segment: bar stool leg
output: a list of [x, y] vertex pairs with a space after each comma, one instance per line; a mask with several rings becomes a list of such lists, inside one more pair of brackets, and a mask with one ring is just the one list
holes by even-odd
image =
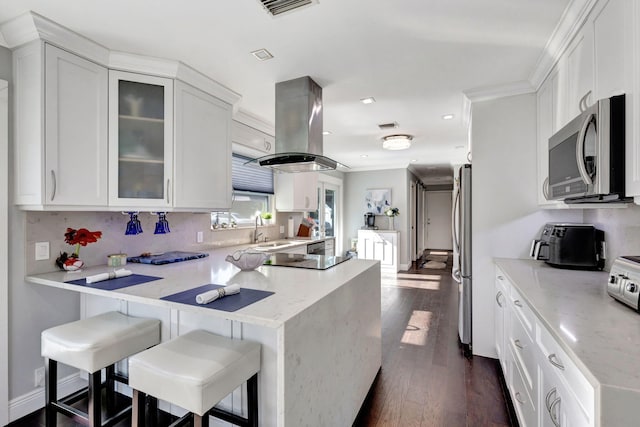
[[132, 399], [132, 413], [131, 417], [132, 423], [132, 427], [145, 427], [145, 416], [144, 418], [145, 410], [145, 406], [146, 397], [145, 393], [140, 392], [134, 389]]
[[253, 375], [247, 382], [247, 390], [248, 400], [247, 404], [248, 408], [248, 418], [247, 416], [248, 425], [252, 427], [258, 427], [258, 374]]
[[200, 416], [196, 414], [193, 414], [193, 426], [196, 427], [209, 427], [209, 415], [207, 412], [204, 416]]
[[101, 404], [101, 370], [96, 371], [96, 372], [89, 374], [89, 378], [88, 415], [89, 422], [91, 427], [98, 427], [102, 425]]
[[45, 409], [46, 427], [55, 427], [56, 423], [57, 413], [52, 406], [52, 402], [57, 401], [57, 361], [45, 357], [45, 401]]
[[148, 412], [146, 418], [146, 426], [156, 426], [158, 423], [158, 403], [157, 398], [149, 395], [147, 399], [148, 403]]
[[115, 407], [115, 383], [114, 379], [115, 371], [115, 365], [110, 365], [105, 368], [106, 374], [105, 389], [106, 387], [106, 405], [107, 413], [111, 413]]

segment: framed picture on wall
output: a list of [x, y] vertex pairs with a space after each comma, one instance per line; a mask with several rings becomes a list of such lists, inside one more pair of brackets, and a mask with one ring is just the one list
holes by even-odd
[[377, 215], [383, 215], [386, 209], [391, 208], [391, 189], [388, 188], [384, 189], [367, 189], [365, 193], [365, 212], [370, 213]]

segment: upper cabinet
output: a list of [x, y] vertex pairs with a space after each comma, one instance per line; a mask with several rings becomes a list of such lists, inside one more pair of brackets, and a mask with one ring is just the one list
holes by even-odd
[[241, 96], [181, 62], [111, 51], [34, 13], [27, 13], [0, 25], [0, 29], [8, 46], [13, 49], [14, 91], [14, 125], [15, 203], [23, 209], [42, 210], [75, 210], [208, 211], [229, 209], [231, 205], [231, 151], [232, 113]]
[[103, 208], [107, 206], [107, 118], [108, 80], [106, 68], [48, 44], [37, 41], [28, 44], [14, 51], [13, 57], [15, 81], [15, 104], [14, 131], [17, 142], [14, 146], [15, 182], [15, 203], [27, 209], [58, 209]]
[[252, 157], [264, 156], [275, 152], [275, 148], [274, 137], [252, 127], [235, 120], [232, 123], [232, 141], [236, 146], [235, 151]]
[[640, 23], [640, 8], [634, 0], [601, 0], [596, 2], [585, 21], [537, 92], [538, 110], [538, 182], [538, 200], [540, 205], [561, 207], [565, 204], [546, 200], [543, 190], [548, 174], [548, 138], [580, 113], [581, 105], [591, 105], [597, 100], [626, 93], [626, 195], [636, 197], [636, 203], [640, 202], [640, 120], [635, 112], [640, 111], [640, 34], [637, 28]]
[[232, 109], [231, 105], [178, 80], [175, 87], [176, 98], [175, 107], [175, 173], [174, 180], [175, 196], [174, 200], [175, 208], [180, 209], [196, 208], [225, 210], [231, 207], [232, 190], [231, 177], [231, 123]]
[[318, 204], [318, 172], [305, 172], [301, 173], [275, 173], [275, 200], [276, 210], [286, 212], [307, 212], [317, 210]]
[[110, 204], [114, 206], [166, 208], [172, 206], [171, 191], [173, 168], [173, 80], [127, 72], [109, 71], [109, 78], [109, 148], [110, 172], [109, 176]]

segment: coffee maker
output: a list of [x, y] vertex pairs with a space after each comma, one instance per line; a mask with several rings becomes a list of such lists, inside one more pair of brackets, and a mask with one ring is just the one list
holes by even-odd
[[363, 229], [378, 229], [375, 225], [375, 215], [369, 212], [364, 214], [364, 224]]

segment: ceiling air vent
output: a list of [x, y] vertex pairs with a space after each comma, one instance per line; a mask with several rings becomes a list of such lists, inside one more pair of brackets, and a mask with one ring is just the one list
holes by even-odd
[[389, 123], [383, 123], [378, 125], [378, 126], [380, 129], [381, 130], [385, 130], [394, 129], [398, 127], [399, 126], [397, 122], [391, 122]]
[[281, 14], [318, 3], [318, 0], [259, 0], [265, 9], [269, 13], [273, 16], [277, 16]]

